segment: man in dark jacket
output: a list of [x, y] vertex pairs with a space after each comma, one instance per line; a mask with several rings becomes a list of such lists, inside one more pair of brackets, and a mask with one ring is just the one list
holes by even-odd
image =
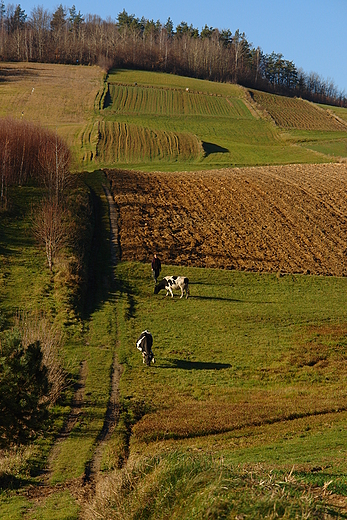
[[156, 253], [154, 253], [154, 257], [153, 257], [151, 265], [152, 273], [155, 283], [157, 283], [157, 280], [159, 276], [161, 269], [161, 262]]

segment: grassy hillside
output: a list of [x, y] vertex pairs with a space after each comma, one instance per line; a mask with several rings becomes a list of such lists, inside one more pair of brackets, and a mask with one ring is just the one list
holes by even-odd
[[[125, 469], [116, 471], [100, 483], [93, 507], [106, 517], [140, 518], [233, 518], [247, 514], [252, 518], [272, 518], [271, 511], [277, 510], [280, 518], [301, 518], [306, 510], [307, 518], [323, 518], [340, 501], [346, 505], [347, 486], [346, 445], [346, 338], [345, 279], [316, 277], [263, 275], [213, 270], [164, 266], [163, 274], [182, 274], [190, 278], [191, 299], [165, 298], [165, 293], [154, 296], [148, 264], [122, 263], [116, 269], [118, 288], [128, 287], [127, 293], [120, 292], [118, 303], [120, 349], [119, 358], [124, 367], [120, 388], [124, 409], [136, 422], [132, 427], [130, 441], [130, 458]], [[149, 368], [143, 365], [141, 356], [135, 347], [137, 333], [146, 328], [153, 332], [156, 363]], [[115, 454], [122, 457], [122, 449], [116, 434], [113, 443]], [[323, 496], [324, 483], [329, 490], [331, 501]]]
[[[150, 128], [154, 130], [171, 130], [177, 133], [189, 131], [200, 139], [204, 152], [203, 156], [185, 166], [189, 169], [196, 168], [200, 169], [240, 165], [330, 161], [328, 156], [313, 154], [307, 148], [295, 146], [298, 140], [295, 134], [289, 136], [282, 133], [281, 124], [275, 126], [264, 115], [265, 106], [253, 103], [252, 99], [244, 89], [235, 85], [224, 85], [188, 78], [181, 78], [169, 75], [139, 71], [117, 71], [108, 75], [108, 86], [104, 101], [103, 117]], [[298, 111], [286, 97], [288, 105], [282, 104], [280, 111], [288, 114], [288, 127], [295, 129], [296, 125], [291, 123], [290, 114], [294, 111], [298, 116], [301, 126], [312, 131], [318, 128], [323, 131], [329, 130], [334, 132], [331, 138], [336, 139], [346, 138], [347, 127], [340, 124], [332, 124], [331, 119], [327, 112], [307, 103], [307, 111]], [[155, 156], [147, 168], [154, 170]], [[160, 164], [160, 169], [173, 169], [164, 164]], [[125, 165], [120, 161], [119, 166]]]
[[[68, 141], [74, 153], [76, 170], [89, 169], [94, 172], [77, 175], [69, 189], [70, 208], [74, 208], [75, 239], [60, 253], [51, 274], [46, 266], [44, 250], [32, 235], [32, 210], [43, 194], [34, 186], [10, 188], [8, 208], [0, 212], [0, 332], [32, 319], [47, 321], [60, 332], [59, 357], [70, 383], [50, 411], [50, 422], [32, 445], [0, 451], [0, 518], [33, 520], [114, 518], [129, 519], [310, 518], [347, 518], [347, 382], [346, 239], [346, 164], [228, 169], [224, 166], [332, 162], [335, 156], [345, 157], [346, 130], [326, 107], [259, 94], [256, 103], [244, 88], [163, 74], [132, 71], [115, 71], [106, 78], [97, 67], [66, 67], [37, 64], [0, 64], [0, 115], [29, 119], [58, 130]], [[184, 274], [190, 278], [191, 297], [187, 300], [154, 295], [149, 261], [154, 249], [159, 250], [164, 263], [162, 274]], [[117, 245], [124, 259], [114, 267], [110, 255], [110, 223], [105, 186], [113, 190], [116, 203]], [[153, 333], [156, 364], [145, 367], [134, 341], [145, 327]], [[96, 171], [96, 166], [117, 166], [115, 173]], [[78, 258], [74, 247], [80, 240], [83, 254]], [[89, 283], [81, 284], [81, 262]], [[138, 171], [121, 171], [123, 165]], [[194, 174], [179, 170], [200, 170]]]
[[[81, 275], [73, 266], [74, 248], [68, 247], [59, 253], [51, 273], [46, 264], [44, 246], [36, 241], [32, 229], [33, 215], [42, 195], [41, 190], [34, 187], [13, 188], [8, 195], [9, 202], [7, 211], [1, 210], [0, 217], [0, 341], [3, 332], [17, 326], [21, 331], [27, 330], [36, 337], [38, 327], [45, 327], [45, 336], [49, 344], [53, 344], [66, 375], [65, 390], [55, 404], [50, 406], [50, 419], [33, 444], [0, 450], [0, 517], [4, 519], [35, 518], [77, 518], [81, 507], [74, 497], [76, 482], [82, 479], [94, 452], [94, 448], [103, 425], [110, 392], [110, 374], [114, 356], [115, 340], [115, 307], [109, 292], [111, 274], [109, 270], [110, 255], [109, 238], [108, 209], [101, 185], [104, 177], [94, 172], [92, 176], [85, 175], [75, 179], [69, 190], [69, 197], [74, 209], [73, 215], [81, 217], [75, 242], [83, 239], [85, 269], [91, 271], [87, 292], [77, 285]], [[82, 387], [80, 402], [74, 405], [76, 398], [75, 390]], [[47, 501], [42, 490], [43, 484], [51, 489]], [[94, 199], [93, 218], [90, 222], [90, 198]], [[90, 234], [89, 226], [97, 226], [97, 233]], [[74, 483], [63, 488], [58, 486], [67, 481]], [[83, 298], [76, 309], [77, 291], [79, 296]], [[69, 413], [76, 407], [74, 419]]]
[[22, 118], [28, 121], [39, 123], [53, 131], [57, 130], [67, 141], [70, 146], [77, 153], [79, 145], [78, 136], [87, 122], [93, 115], [94, 103], [102, 86], [103, 74], [99, 67], [85, 67], [27, 63], [20, 64], [8, 63], [0, 63], [0, 117], [10, 116], [18, 120]]
[[331, 162], [336, 157], [346, 157], [346, 109], [338, 110], [338, 119], [333, 117], [331, 109], [316, 106], [304, 101], [248, 91], [236, 85], [216, 83], [166, 74], [142, 71], [120, 70], [112, 71], [106, 78], [100, 68], [38, 64], [2, 64], [0, 66], [0, 93], [1, 99], [0, 116], [10, 115], [17, 119], [24, 118], [58, 130], [68, 141], [74, 153], [76, 169], [93, 169], [97, 167], [133, 167], [150, 170], [190, 170], [248, 165]]
[[[115, 286], [110, 282], [109, 259], [109, 225], [106, 202], [101, 185], [107, 180], [98, 173], [83, 176], [86, 184], [83, 193], [91, 193], [97, 201], [94, 270], [96, 278], [90, 289], [94, 303], [84, 320], [78, 317], [69, 304], [68, 285], [59, 264], [51, 277], [45, 266], [44, 252], [36, 247], [30, 233], [30, 201], [40, 196], [31, 188], [18, 188], [12, 195], [12, 214], [2, 215], [1, 259], [6, 268], [3, 272], [0, 310], [6, 321], [2, 326], [9, 327], [16, 311], [40, 309], [62, 327], [64, 339], [60, 354], [75, 385], [75, 405], [72, 401], [73, 386], [53, 410], [49, 431], [34, 444], [26, 448], [0, 452], [0, 517], [12, 519], [95, 518], [95, 511], [104, 518], [225, 518], [246, 515], [255, 518], [273, 518], [273, 510], [281, 518], [322, 518], [347, 511], [346, 450], [346, 278], [248, 273], [236, 271], [164, 265], [162, 274], [181, 273], [190, 278], [191, 299], [165, 298], [163, 293], [154, 296], [149, 263], [120, 262], [115, 270]], [[124, 370], [119, 385], [119, 420], [113, 433], [104, 444], [100, 444], [110, 393], [115, 351]], [[154, 336], [155, 366], [145, 367], [135, 345], [136, 338], [143, 328], [149, 328]], [[97, 480], [88, 480], [89, 469], [97, 463]], [[68, 415], [71, 408], [76, 411], [74, 418]]]

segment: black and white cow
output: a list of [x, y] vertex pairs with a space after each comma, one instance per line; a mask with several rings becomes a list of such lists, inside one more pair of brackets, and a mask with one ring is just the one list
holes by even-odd
[[170, 292], [172, 299], [174, 296], [172, 290], [181, 290], [181, 294], [180, 298], [182, 298], [185, 291], [187, 299], [189, 295], [189, 287], [188, 289], [189, 280], [187, 277], [179, 276], [167, 276], [156, 285], [154, 290], [154, 294], [158, 294], [160, 290], [165, 289], [167, 297]]
[[148, 330], [144, 330], [140, 335], [138, 339], [137, 340], [136, 345], [137, 349], [141, 351], [143, 359], [143, 363], [149, 366], [151, 362], [155, 363], [155, 360], [154, 355], [152, 351], [153, 339], [152, 335]]

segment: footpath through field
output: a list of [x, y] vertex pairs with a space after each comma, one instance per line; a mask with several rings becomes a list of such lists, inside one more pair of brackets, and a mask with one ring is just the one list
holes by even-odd
[[[116, 353], [117, 348], [115, 306], [110, 292], [110, 298], [92, 314], [89, 324], [85, 324], [87, 331], [81, 351], [82, 356], [79, 380], [76, 385], [70, 413], [51, 451], [47, 465], [37, 483], [25, 489], [26, 498], [29, 502], [30, 518], [50, 518], [50, 510], [61, 511], [61, 518], [77, 518], [94, 517], [88, 506], [93, 496], [100, 472], [107, 456], [107, 444], [117, 423], [119, 415], [119, 398], [118, 389], [121, 370]], [[109, 212], [109, 225], [111, 253], [111, 272], [119, 259], [118, 245], [117, 216], [112, 197], [106, 185], [100, 188], [99, 196], [103, 199], [104, 213]]]

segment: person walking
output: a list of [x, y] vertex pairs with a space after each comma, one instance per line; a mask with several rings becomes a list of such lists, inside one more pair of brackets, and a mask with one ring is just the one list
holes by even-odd
[[155, 252], [152, 261], [151, 265], [153, 280], [154, 278], [155, 283], [157, 283], [157, 280], [159, 276], [161, 269], [161, 262], [159, 258]]

